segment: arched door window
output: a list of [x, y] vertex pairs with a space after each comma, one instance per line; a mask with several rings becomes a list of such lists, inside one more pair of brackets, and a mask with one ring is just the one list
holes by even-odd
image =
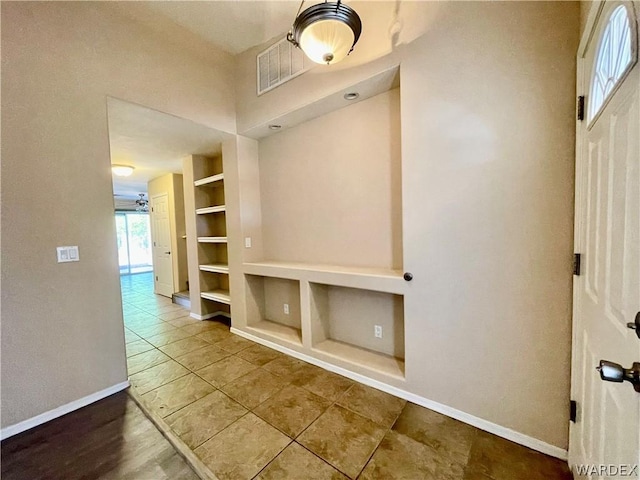
[[597, 47], [589, 95], [588, 121], [593, 120], [601, 110], [612, 93], [637, 60], [635, 21], [631, 8], [621, 4], [614, 8], [611, 12]]

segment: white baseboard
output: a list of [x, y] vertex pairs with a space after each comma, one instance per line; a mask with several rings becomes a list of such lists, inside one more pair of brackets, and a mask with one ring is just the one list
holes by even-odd
[[231, 318], [229, 313], [225, 312], [213, 312], [215, 313], [211, 313], [203, 315], [199, 315], [194, 313], [190, 313], [190, 317], [199, 320], [205, 320], [216, 317], [217, 316], [224, 316], [228, 318]]
[[129, 387], [129, 380], [125, 381], [89, 395], [66, 404], [43, 413], [31, 418], [10, 426], [4, 428], [0, 430], [0, 441], [30, 429], [88, 405], [125, 389]]
[[366, 385], [396, 396], [442, 414], [537, 451], [566, 461], [569, 455], [566, 450], [508, 428], [445, 405], [351, 371], [288, 348], [232, 327], [231, 332], [240, 336], [269, 347], [286, 354], [336, 373]]

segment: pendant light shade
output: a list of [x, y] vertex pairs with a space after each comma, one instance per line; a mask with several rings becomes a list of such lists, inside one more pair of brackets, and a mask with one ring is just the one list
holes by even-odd
[[356, 12], [351, 8], [341, 3], [326, 2], [311, 7], [305, 10], [296, 18], [291, 32], [287, 35], [287, 39], [296, 46], [301, 48], [310, 59], [317, 63], [333, 64], [342, 60], [352, 51], [360, 36], [362, 28], [361, 20]]

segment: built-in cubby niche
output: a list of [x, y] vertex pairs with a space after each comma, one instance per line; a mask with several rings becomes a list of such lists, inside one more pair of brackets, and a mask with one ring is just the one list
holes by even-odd
[[302, 345], [301, 322], [300, 287], [299, 281], [286, 279], [266, 277], [254, 275], [245, 275], [247, 298], [247, 326], [264, 334], [272, 335], [282, 341], [292, 343], [298, 346]]
[[[314, 283], [310, 283], [312, 349], [318, 352], [369, 368], [384, 374], [404, 378], [404, 307], [403, 296], [390, 293]], [[382, 338], [376, 338], [375, 333], [376, 326], [381, 328]]]

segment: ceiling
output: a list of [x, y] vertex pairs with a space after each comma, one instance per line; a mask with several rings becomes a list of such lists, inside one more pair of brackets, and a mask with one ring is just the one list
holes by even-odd
[[121, 199], [136, 199], [139, 193], [147, 192], [147, 181], [167, 173], [182, 173], [182, 158], [190, 154], [211, 155], [219, 153], [222, 141], [227, 134], [178, 117], [113, 98], [107, 98], [109, 134], [112, 164], [132, 165], [136, 168], [130, 177], [113, 177], [114, 194]]
[[234, 55], [267, 41], [278, 35], [282, 35], [289, 30], [294, 19], [299, 5], [298, 1], [206, 1], [202, 2], [186, 1], [157, 1], [143, 2], [144, 7], [167, 18], [230, 54]]

